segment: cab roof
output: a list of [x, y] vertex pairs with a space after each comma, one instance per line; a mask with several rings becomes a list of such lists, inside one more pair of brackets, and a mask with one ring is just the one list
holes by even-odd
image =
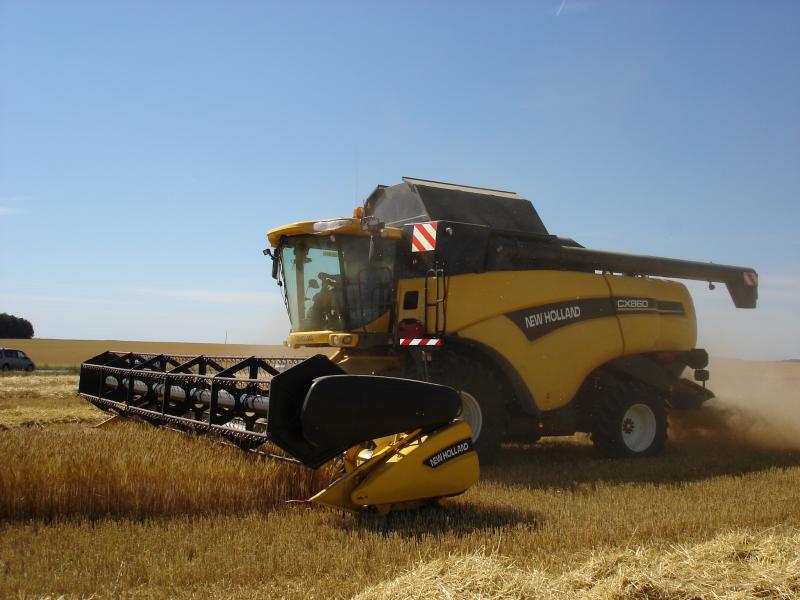
[[[342, 218], [340, 219], [326, 219], [314, 221], [302, 221], [281, 226], [268, 231], [267, 236], [270, 243], [273, 247], [277, 247], [281, 238], [302, 235], [308, 235], [327, 236], [335, 233], [362, 236], [368, 236], [369, 232], [361, 227], [361, 220], [356, 218]], [[387, 238], [398, 239], [402, 237], [402, 229], [394, 227], [385, 227], [382, 235]]]
[[[548, 235], [547, 230], [530, 201], [515, 192], [407, 177], [403, 177], [401, 183], [390, 186], [379, 185], [364, 202], [364, 216], [373, 217], [386, 225], [383, 236], [391, 238], [401, 238], [403, 225], [441, 220], [455, 222], [483, 225], [499, 230], [520, 231]], [[276, 248], [282, 236], [289, 237], [299, 235], [329, 235], [336, 232], [352, 235], [370, 235], [361, 226], [360, 219], [343, 218], [292, 223], [270, 230], [267, 235], [271, 245]]]

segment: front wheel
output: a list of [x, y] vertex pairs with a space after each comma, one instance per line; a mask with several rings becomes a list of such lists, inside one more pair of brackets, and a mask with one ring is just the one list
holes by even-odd
[[505, 405], [505, 392], [501, 381], [492, 370], [475, 360], [460, 357], [447, 361], [446, 371], [436, 378], [436, 382], [452, 387], [459, 391], [462, 404], [458, 419], [467, 423], [471, 428], [473, 442], [481, 460], [486, 463], [492, 462], [506, 432], [508, 421], [508, 417]]
[[595, 401], [592, 423], [592, 439], [595, 446], [602, 455], [617, 457], [653, 456], [660, 453], [664, 446], [667, 434], [667, 413], [664, 398], [652, 387], [637, 381], [621, 382], [603, 389]]
[[29, 373], [34, 371], [34, 366], [32, 365], [27, 365], [25, 369], [25, 371]]

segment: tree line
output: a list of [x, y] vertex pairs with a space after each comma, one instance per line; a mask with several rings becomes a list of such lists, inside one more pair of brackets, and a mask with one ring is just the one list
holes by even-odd
[[28, 339], [32, 338], [34, 334], [34, 329], [31, 323], [26, 319], [5, 313], [0, 313], [0, 338], [5, 338]]

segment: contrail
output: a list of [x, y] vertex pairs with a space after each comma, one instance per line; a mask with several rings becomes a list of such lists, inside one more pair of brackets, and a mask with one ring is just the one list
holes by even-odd
[[565, 6], [567, 0], [562, 0], [561, 4], [560, 5], [555, 14], [556, 17], [560, 16], [560, 15], [562, 11]]

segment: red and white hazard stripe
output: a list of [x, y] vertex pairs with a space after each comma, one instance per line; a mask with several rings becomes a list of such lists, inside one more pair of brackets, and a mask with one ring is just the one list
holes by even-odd
[[429, 222], [414, 225], [411, 243], [412, 247], [412, 252], [416, 252], [431, 251], [435, 249], [436, 243], [437, 222]]
[[438, 338], [400, 338], [400, 346], [442, 346], [442, 340]]
[[752, 287], [756, 287], [758, 284], [758, 278], [756, 273], [752, 271], [745, 271], [743, 275], [745, 285]]

